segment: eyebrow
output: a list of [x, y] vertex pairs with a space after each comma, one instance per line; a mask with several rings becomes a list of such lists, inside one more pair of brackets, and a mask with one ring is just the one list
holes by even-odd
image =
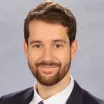
[[39, 40], [32, 40], [31, 42], [30, 40], [30, 45], [34, 44], [35, 43], [41, 43], [41, 41]]
[[[66, 41], [61, 39], [56, 39], [58, 40], [53, 40], [53, 42], [61, 42], [65, 44], [66, 43], [68, 43]], [[30, 42], [30, 46], [31, 45], [35, 43], [43, 43], [39, 40], [33, 40]]]
[[53, 40], [53, 42], [61, 42], [65, 44], [67, 42], [65, 40], [59, 39], [57, 40]]

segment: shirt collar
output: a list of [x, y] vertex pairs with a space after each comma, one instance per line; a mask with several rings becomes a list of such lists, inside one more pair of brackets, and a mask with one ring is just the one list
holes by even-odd
[[[43, 100], [39, 95], [37, 92], [35, 86], [36, 88], [36, 84], [35, 83], [34, 90], [34, 95], [33, 99], [30, 104], [32, 104], [33, 101], [33, 104], [37, 104], [42, 100], [44, 101], [44, 104], [62, 104], [66, 102], [70, 95], [73, 89], [74, 85], [74, 80], [72, 76], [70, 76], [71, 78], [70, 84], [69, 84], [67, 88], [66, 88], [62, 91], [55, 95], [45, 100]], [[62, 99], [61, 100], [61, 98], [62, 98]]]

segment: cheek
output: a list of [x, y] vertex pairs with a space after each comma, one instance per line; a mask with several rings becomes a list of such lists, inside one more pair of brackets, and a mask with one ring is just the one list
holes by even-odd
[[28, 60], [32, 65], [36, 63], [36, 61], [40, 58], [41, 54], [38, 52], [34, 52], [33, 50], [29, 50], [28, 53]]
[[61, 62], [62, 66], [63, 66], [69, 63], [70, 61], [71, 56], [70, 55], [70, 50], [65, 49], [67, 50], [63, 49], [65, 50], [59, 52], [55, 52], [55, 57]]

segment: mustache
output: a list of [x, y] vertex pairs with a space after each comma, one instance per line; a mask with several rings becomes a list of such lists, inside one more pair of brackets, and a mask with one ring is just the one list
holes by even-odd
[[57, 66], [60, 67], [62, 65], [60, 63], [52, 62], [48, 62], [42, 61], [44, 62], [36, 63], [36, 64], [37, 67], [42, 66], [51, 66], [49, 67], [53, 66]]

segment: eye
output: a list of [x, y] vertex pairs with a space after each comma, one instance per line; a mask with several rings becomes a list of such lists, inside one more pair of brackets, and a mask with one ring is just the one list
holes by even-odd
[[34, 45], [33, 47], [38, 48], [42, 47], [41, 46], [37, 44], [38, 45]]
[[55, 44], [55, 47], [58, 48], [62, 47], [63, 46], [59, 44]]

